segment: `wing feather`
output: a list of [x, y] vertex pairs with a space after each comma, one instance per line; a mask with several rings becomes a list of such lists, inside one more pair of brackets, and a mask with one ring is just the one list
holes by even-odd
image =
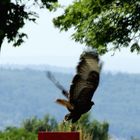
[[[89, 85], [86, 84], [88, 83], [84, 81], [86, 80], [81, 79], [80, 75], [76, 75], [73, 80], [70, 90], [70, 100], [75, 99], [77, 99], [79, 95], [79, 94], [76, 93], [81, 93], [81, 91]], [[81, 87], [83, 88], [80, 88]]]
[[81, 100], [83, 102], [87, 100], [91, 101], [93, 95], [98, 85], [99, 81], [100, 66], [99, 61], [98, 55], [94, 53], [88, 52], [87, 52], [80, 56], [80, 61], [77, 67], [77, 73], [74, 77], [72, 81], [72, 83], [70, 87], [70, 97], [69, 99], [72, 104], [73, 102]]
[[85, 80], [87, 80], [88, 77], [90, 72], [95, 71], [96, 71], [98, 74], [100, 70], [98, 58], [95, 57], [91, 55], [87, 54], [86, 54], [82, 56], [80, 60], [81, 60], [78, 66], [77, 67], [77, 73]]

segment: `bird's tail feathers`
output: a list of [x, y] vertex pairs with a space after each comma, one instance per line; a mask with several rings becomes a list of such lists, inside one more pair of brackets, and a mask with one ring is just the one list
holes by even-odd
[[56, 102], [57, 103], [68, 108], [68, 109], [73, 110], [74, 109], [73, 105], [69, 104], [71, 103], [66, 100], [62, 99], [57, 99]]
[[63, 95], [67, 98], [69, 97], [69, 94], [59, 82], [58, 82], [50, 71], [49, 71], [47, 72], [46, 73], [47, 77], [54, 83], [57, 88], [61, 90]]

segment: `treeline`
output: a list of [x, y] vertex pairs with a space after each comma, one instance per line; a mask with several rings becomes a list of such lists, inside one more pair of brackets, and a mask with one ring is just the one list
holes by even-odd
[[89, 114], [84, 114], [79, 121], [73, 125], [70, 123], [58, 123], [55, 118], [51, 117], [50, 115], [46, 115], [43, 119], [40, 119], [36, 117], [33, 117], [25, 120], [21, 125], [21, 127], [7, 127], [5, 130], [1, 131], [0, 132], [0, 140], [37, 140], [37, 136], [39, 131], [78, 131], [82, 132], [83, 140], [109, 140], [109, 136], [108, 132], [109, 128], [109, 124], [106, 122], [104, 122], [102, 123], [95, 120], [91, 120]]

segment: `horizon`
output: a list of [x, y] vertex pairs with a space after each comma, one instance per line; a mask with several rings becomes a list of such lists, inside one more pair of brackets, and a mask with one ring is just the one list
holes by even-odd
[[[0, 70], [28, 70], [43, 71], [51, 71], [55, 73], [55, 72], [58, 73], [73, 74], [77, 73], [76, 72], [76, 67], [72, 67], [58, 66], [46, 64], [0, 64]], [[103, 69], [101, 72], [101, 73], [106, 74], [125, 74], [136, 75], [140, 75], [140, 73], [136, 73], [135, 71], [135, 73], [123, 71], [119, 71], [115, 70], [117, 71], [105, 70]]]

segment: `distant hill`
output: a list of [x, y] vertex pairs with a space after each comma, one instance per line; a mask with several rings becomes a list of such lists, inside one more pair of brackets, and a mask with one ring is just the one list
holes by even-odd
[[57, 72], [70, 74], [75, 72], [75, 68], [71, 67], [67, 68], [69, 67], [60, 67], [58, 66], [44, 65], [39, 64], [41, 65], [26, 65], [12, 64], [13, 65], [9, 64], [0, 64], [0, 69], [4, 69], [7, 70], [5, 69], [10, 70], [25, 70], [30, 69], [28, 70], [43, 71], [48, 70], [49, 71], [53, 71]]
[[[62, 97], [60, 91], [46, 78], [45, 71], [48, 68], [39, 70], [31, 69], [20, 69], [11, 68], [13, 69], [5, 68], [0, 68], [0, 129], [4, 129], [5, 127], [10, 125], [14, 125], [18, 126], [24, 119], [34, 116], [42, 117], [48, 113], [56, 117], [58, 121], [62, 121], [63, 117], [68, 111], [62, 107], [54, 103], [55, 99]], [[109, 122], [110, 126], [110, 134], [120, 137], [130, 138], [131, 136], [140, 137], [140, 118], [139, 120], [140, 114], [140, 85], [139, 87], [140, 79], [140, 75], [121, 74], [121, 73], [116, 74], [106, 73], [102, 73], [100, 85], [98, 89], [93, 98], [95, 105], [91, 111], [93, 119]], [[59, 81], [68, 89], [72, 79], [73, 75], [66, 73], [54, 72], [54, 74]]]

